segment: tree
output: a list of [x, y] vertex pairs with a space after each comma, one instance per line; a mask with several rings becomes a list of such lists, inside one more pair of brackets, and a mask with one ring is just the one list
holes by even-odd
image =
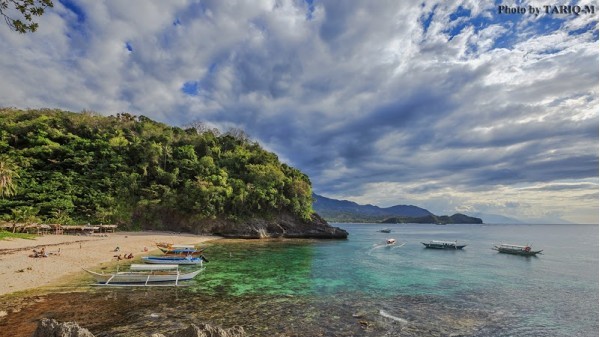
[[16, 170], [16, 165], [7, 158], [0, 158], [0, 197], [2, 198], [11, 196], [15, 194], [16, 190], [16, 186], [12, 178], [18, 178], [19, 176]]
[[29, 224], [37, 221], [40, 219], [36, 216], [39, 210], [31, 206], [21, 206], [11, 210], [12, 212], [12, 217], [13, 221], [12, 232], [15, 233], [16, 231], [17, 223], [22, 223]]
[[[53, 3], [52, 0], [0, 0], [0, 14], [4, 17], [5, 21], [10, 28], [20, 33], [35, 32], [39, 25], [33, 21], [33, 16], [41, 16], [47, 7], [53, 7]], [[19, 13], [22, 18], [16, 19], [9, 16], [8, 11], [15, 14]]]

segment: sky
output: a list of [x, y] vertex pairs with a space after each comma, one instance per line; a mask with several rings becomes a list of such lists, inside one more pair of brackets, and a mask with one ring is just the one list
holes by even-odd
[[552, 2], [448, 1], [288, 1], [284, 0], [238, 1], [138, 0], [122, 1], [60, 0], [40, 18], [38, 32], [22, 35], [0, 23], [0, 106], [24, 108], [58, 108], [71, 111], [94, 111], [106, 116], [126, 111], [180, 127], [200, 121], [224, 131], [238, 127], [283, 161], [309, 174], [315, 194], [385, 207], [400, 204], [421, 206], [436, 214], [495, 214], [535, 223], [598, 223], [598, 172], [599, 92], [598, 1], [572, 2], [571, 13], [561, 14]]

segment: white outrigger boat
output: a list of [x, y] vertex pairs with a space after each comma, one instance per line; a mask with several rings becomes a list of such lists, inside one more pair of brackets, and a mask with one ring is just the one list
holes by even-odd
[[203, 249], [198, 249], [193, 245], [186, 245], [167, 243], [156, 243], [156, 245], [163, 253], [168, 254], [192, 254], [201, 253]]
[[164, 256], [145, 256], [141, 258], [145, 263], [152, 264], [185, 265], [198, 265], [202, 266], [203, 262], [208, 262], [203, 255], [196, 257], [190, 255], [184, 256], [180, 256], [174, 255], [170, 256], [166, 255]]
[[432, 240], [429, 242], [420, 242], [426, 247], [424, 248], [437, 249], [449, 249], [458, 250], [462, 249], [467, 245], [465, 244], [460, 244], [456, 241], [448, 241]]
[[[158, 285], [155, 283], [163, 283], [162, 285], [169, 285], [180, 286], [179, 282], [193, 279], [204, 269], [200, 269], [186, 273], [182, 273], [179, 269], [178, 265], [158, 265], [132, 264], [129, 271], [109, 273], [99, 273], [84, 269], [87, 272], [92, 275], [99, 285], [124, 286], [143, 286]], [[174, 284], [164, 284], [166, 282], [174, 282]]]

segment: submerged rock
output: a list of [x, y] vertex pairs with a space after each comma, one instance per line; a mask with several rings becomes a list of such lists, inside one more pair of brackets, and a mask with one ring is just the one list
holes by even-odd
[[235, 326], [229, 329], [225, 329], [218, 327], [214, 327], [208, 324], [201, 324], [199, 325], [191, 324], [187, 329], [181, 330], [167, 336], [170, 337], [245, 337], [246, 335], [244, 329], [240, 326]]
[[71, 322], [60, 323], [53, 319], [43, 318], [39, 323], [37, 328], [32, 337], [94, 337], [94, 335], [86, 329], [79, 326], [78, 324]]

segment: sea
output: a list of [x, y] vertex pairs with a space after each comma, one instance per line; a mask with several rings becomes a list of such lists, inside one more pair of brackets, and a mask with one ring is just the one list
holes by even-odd
[[[348, 230], [348, 240], [218, 240], [206, 243], [206, 268], [188, 287], [168, 288], [122, 288], [92, 287], [85, 283], [65, 285], [45, 294], [11, 299], [10, 306], [19, 310], [0, 318], [0, 336], [29, 336], [41, 317], [76, 322], [98, 336], [149, 336], [153, 333], [167, 333], [193, 324], [206, 323], [223, 327], [242, 326], [249, 336], [546, 336], [582, 337], [599, 336], [599, 240], [598, 225], [494, 225], [454, 224], [444, 225], [422, 224], [345, 224], [331, 224]], [[532, 257], [501, 254], [491, 248], [500, 243], [531, 245], [534, 250], [543, 250], [542, 254]], [[463, 250], [444, 250], [426, 249], [422, 243], [432, 240], [450, 240], [467, 245]], [[387, 238], [395, 238], [396, 245], [384, 244]], [[391, 233], [378, 232], [384, 227], [391, 228]]]

